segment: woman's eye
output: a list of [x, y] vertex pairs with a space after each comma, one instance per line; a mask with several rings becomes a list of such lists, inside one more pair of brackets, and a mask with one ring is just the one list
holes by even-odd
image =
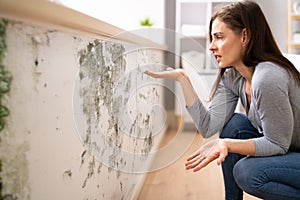
[[217, 35], [216, 37], [217, 39], [221, 39], [224, 38], [220, 35]]

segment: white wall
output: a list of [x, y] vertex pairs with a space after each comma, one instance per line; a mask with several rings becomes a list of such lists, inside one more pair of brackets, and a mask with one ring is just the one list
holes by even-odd
[[286, 52], [287, 50], [286, 40], [287, 34], [287, 0], [257, 0], [255, 1], [259, 4], [265, 15], [269, 24], [275, 39], [278, 45], [282, 52]]
[[164, 1], [162, 0], [106, 0], [51, 0], [60, 3], [66, 6], [92, 16], [101, 20], [109, 23], [121, 28], [125, 30], [133, 30], [141, 28], [140, 21], [146, 17], [150, 17], [151, 21], [155, 23], [153, 27], [158, 28], [164, 28]]

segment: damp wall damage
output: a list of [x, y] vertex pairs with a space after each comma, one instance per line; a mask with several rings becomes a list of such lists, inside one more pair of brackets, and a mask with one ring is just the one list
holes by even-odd
[[7, 99], [7, 105], [10, 111], [5, 129], [0, 132], [1, 188], [1, 195], [11, 199], [25, 200], [82, 199], [131, 199], [139, 186], [144, 175], [151, 163], [157, 145], [165, 128], [164, 113], [161, 108], [162, 102], [162, 88], [160, 82], [143, 74], [144, 69], [159, 69], [162, 62], [162, 52], [148, 48], [140, 48], [135, 45], [108, 39], [96, 39], [81, 35], [72, 34], [12, 21], [8, 21], [6, 32], [7, 50], [3, 61], [11, 73], [13, 78], [9, 95]]

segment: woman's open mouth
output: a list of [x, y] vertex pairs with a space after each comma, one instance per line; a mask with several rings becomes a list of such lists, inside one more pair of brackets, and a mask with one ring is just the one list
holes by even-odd
[[215, 55], [215, 57], [218, 63], [219, 62], [221, 61], [221, 56], [219, 55]]

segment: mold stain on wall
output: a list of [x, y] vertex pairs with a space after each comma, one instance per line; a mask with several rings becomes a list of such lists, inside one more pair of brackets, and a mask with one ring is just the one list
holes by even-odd
[[[151, 62], [147, 60], [147, 50], [139, 50], [127, 52], [125, 46], [116, 42], [95, 40], [87, 45], [87, 47], [79, 52], [79, 61], [80, 67], [78, 85], [77, 91], [79, 100], [74, 104], [80, 108], [76, 110], [83, 115], [84, 123], [77, 121], [78, 133], [85, 148], [98, 160], [108, 167], [108, 172], [116, 169], [119, 179], [121, 171], [130, 172], [142, 171], [145, 170], [145, 161], [154, 144], [153, 137], [156, 128], [153, 119], [161, 114], [152, 110], [152, 104], [158, 104], [160, 97], [157, 91], [157, 86], [149, 85], [146, 84], [149, 78], [143, 74], [144, 66]], [[136, 62], [130, 67], [127, 62], [128, 57], [136, 57]], [[85, 186], [87, 180], [92, 176], [88, 174], [83, 186]], [[120, 188], [123, 189], [123, 183], [120, 181]], [[147, 67], [156, 67], [152, 65]]]
[[3, 119], [9, 115], [9, 109], [4, 105], [5, 103], [5, 95], [9, 92], [12, 79], [12, 77], [6, 66], [4, 65], [3, 60], [5, 56], [7, 46], [6, 41], [6, 28], [8, 21], [4, 19], [0, 19], [0, 131], [2, 131], [5, 125], [5, 119]]
[[[9, 108], [4, 104], [7, 100], [6, 95], [10, 90], [11, 80], [12, 82], [12, 76], [5, 65], [3, 61], [5, 57], [7, 45], [6, 42], [6, 28], [8, 24], [8, 20], [4, 19], [0, 19], [0, 199], [18, 199], [14, 193], [19, 193], [22, 189], [16, 185], [14, 185], [14, 182], [17, 181], [13, 170], [9, 170], [5, 169], [11, 164], [9, 163], [15, 159], [11, 158], [4, 153], [10, 148], [6, 143], [6, 134], [10, 134], [5, 131], [6, 118], [9, 114]], [[17, 159], [21, 159], [16, 162], [21, 163], [25, 161], [20, 154]], [[13, 187], [13, 191], [9, 191], [6, 186], [8, 183]], [[20, 178], [19, 182], [23, 180]]]

